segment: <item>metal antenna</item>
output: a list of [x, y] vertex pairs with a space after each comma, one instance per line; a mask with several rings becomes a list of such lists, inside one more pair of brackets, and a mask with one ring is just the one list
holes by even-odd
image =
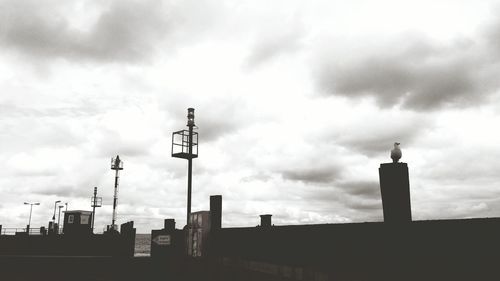
[[119, 171], [124, 169], [123, 168], [123, 160], [122, 162], [117, 154], [116, 158], [112, 158], [111, 163], [111, 169], [116, 171], [115, 172], [114, 197], [113, 206], [112, 222], [111, 227], [115, 230], [119, 229], [118, 228], [116, 224], [116, 210], [118, 199], [118, 195], [119, 175]]

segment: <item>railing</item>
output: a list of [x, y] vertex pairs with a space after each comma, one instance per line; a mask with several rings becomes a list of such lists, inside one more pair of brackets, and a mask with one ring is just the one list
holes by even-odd
[[[5, 228], [0, 227], [0, 235], [16, 235], [16, 233], [26, 233], [26, 228]], [[29, 230], [29, 235], [42, 235], [41, 227], [31, 227]], [[101, 229], [95, 228], [93, 233], [96, 234], [102, 234], [106, 232], [106, 227], [105, 227]], [[63, 234], [63, 227], [62, 227], [58, 229], [58, 234]], [[45, 230], [46, 234], [48, 233], [48, 229], [46, 227]]]
[[[1, 235], [16, 235], [16, 233], [26, 233], [27, 229], [28, 228], [1, 228], [0, 236]], [[37, 228], [31, 227], [29, 230], [29, 235], [42, 235], [41, 227], [35, 227]], [[62, 234], [63, 229], [61, 227], [58, 231], [58, 234]], [[48, 231], [46, 228], [46, 232]]]
[[[26, 233], [26, 228], [1, 228], [0, 235], [14, 235], [17, 233]], [[29, 235], [42, 235], [42, 232], [40, 231], [40, 227], [36, 228], [30, 228], [29, 233]], [[94, 234], [102, 234], [106, 232], [106, 227], [101, 230], [96, 228], [95, 230], [94, 228]], [[63, 234], [63, 228], [59, 228], [58, 234]], [[46, 228], [46, 232], [48, 233], [48, 231]]]

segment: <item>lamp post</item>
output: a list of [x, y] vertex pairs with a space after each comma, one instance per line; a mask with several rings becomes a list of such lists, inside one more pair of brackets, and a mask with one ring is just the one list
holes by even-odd
[[57, 200], [56, 202], [55, 200], [54, 209], [53, 217], [52, 220], [54, 224], [55, 222], [55, 216], [57, 204], [58, 203], [62, 202], [60, 201], [62, 200]]
[[60, 220], [61, 209], [65, 207], [63, 205], [59, 205], [61, 206], [58, 206], [59, 210], [58, 215], [58, 225], [57, 223], [58, 227], [58, 231], [59, 230]]
[[188, 108], [187, 123], [188, 130], [183, 130], [173, 133], [172, 140], [172, 157], [187, 159], [188, 163], [187, 204], [187, 216], [186, 223], [189, 228], [190, 224], [189, 219], [191, 211], [192, 178], [192, 159], [198, 157], [198, 133], [193, 131], [196, 126], [194, 121], [195, 117], [194, 112], [194, 108]]
[[33, 205], [40, 205], [40, 203], [38, 202], [33, 203], [25, 202], [24, 201], [24, 205], [30, 205], [30, 210], [29, 221], [27, 229], [27, 233], [29, 234], [31, 221], [32, 213], [32, 209]]

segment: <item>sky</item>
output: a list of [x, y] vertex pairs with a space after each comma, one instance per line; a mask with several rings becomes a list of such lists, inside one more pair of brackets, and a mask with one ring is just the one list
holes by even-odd
[[328, 1], [192, 0], [180, 1], [140, 0], [72, 1], [0, 0], [0, 223], [5, 228], [26, 227], [30, 208], [22, 202], [41, 202], [33, 208], [31, 227], [47, 226], [53, 215], [55, 200], [67, 201], [69, 210], [91, 210], [90, 201], [95, 185], [104, 205], [96, 211], [96, 230], [100, 231], [111, 223], [114, 173], [110, 168], [111, 158], [119, 154], [125, 165], [121, 173], [117, 213], [119, 224], [132, 220], [140, 234], [162, 228], [164, 218], [175, 218], [178, 229], [185, 225], [187, 173], [187, 161], [171, 157], [172, 132], [186, 128], [187, 107], [194, 107], [199, 135], [199, 157], [193, 161], [193, 186], [192, 211], [209, 210], [209, 195], [223, 195], [223, 227], [256, 226], [261, 214], [272, 214], [275, 225], [383, 221], [383, 216], [378, 179], [379, 164], [392, 161], [389, 157], [394, 142], [401, 142], [402, 160], [409, 165], [412, 212], [414, 220], [446, 219], [500, 216], [500, 196], [498, 164], [500, 160], [500, 81], [500, 1], [395, 1]]

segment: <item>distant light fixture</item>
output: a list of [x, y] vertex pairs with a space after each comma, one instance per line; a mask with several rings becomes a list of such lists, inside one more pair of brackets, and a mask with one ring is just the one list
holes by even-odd
[[188, 113], [187, 117], [188, 119], [187, 126], [195, 126], [194, 119], [195, 117], [194, 112], [194, 108], [188, 108]]
[[29, 220], [26, 231], [28, 234], [29, 236], [30, 231], [31, 219], [32, 213], [32, 209], [33, 205], [40, 205], [40, 203], [38, 202], [31, 203], [27, 202], [24, 202], [24, 205], [30, 205], [30, 211]]
[[55, 200], [54, 210], [53, 219], [52, 217], [53, 223], [55, 223], [55, 216], [57, 203], [60, 203], [61, 201], [62, 200], [57, 200], [56, 202]]

